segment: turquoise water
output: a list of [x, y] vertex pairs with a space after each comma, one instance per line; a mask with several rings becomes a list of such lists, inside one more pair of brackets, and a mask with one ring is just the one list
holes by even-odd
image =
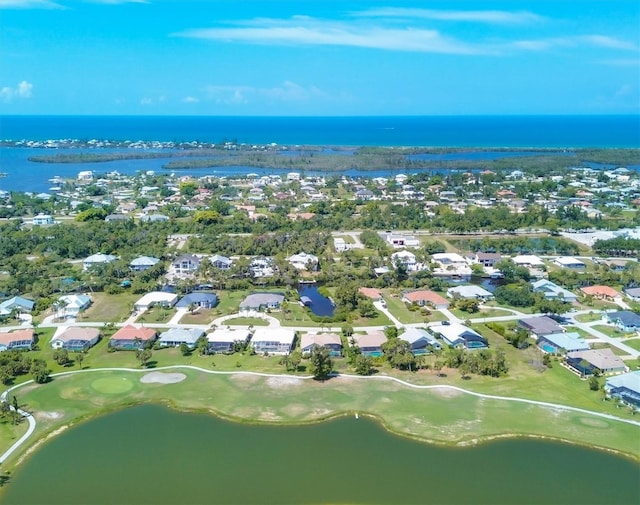
[[470, 448], [447, 448], [419, 443], [390, 434], [368, 419], [348, 417], [313, 425], [284, 427], [230, 423], [205, 414], [186, 414], [151, 405], [144, 405], [109, 414], [77, 426], [46, 443], [16, 471], [0, 499], [2, 504], [229, 504], [431, 504], [490, 505], [515, 504], [610, 505], [639, 503], [638, 483], [639, 467], [635, 462], [602, 451], [539, 440], [501, 440]]

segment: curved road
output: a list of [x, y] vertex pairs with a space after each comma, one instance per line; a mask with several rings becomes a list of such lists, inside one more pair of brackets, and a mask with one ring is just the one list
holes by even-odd
[[[346, 377], [351, 379], [372, 380], [388, 380], [410, 388], [422, 390], [437, 389], [449, 389], [480, 398], [523, 403], [540, 406], [546, 408], [581, 413], [640, 427], [640, 421], [620, 418], [613, 415], [565, 405], [514, 397], [505, 397], [474, 392], [456, 386], [446, 385], [417, 385], [391, 376], [363, 376], [347, 374], [332, 374], [334, 378]], [[314, 376], [297, 376], [285, 374], [273, 374], [260, 372], [242, 371], [214, 371], [191, 365], [172, 365], [153, 369], [153, 371], [187, 369], [214, 375], [253, 375], [262, 377], [291, 378], [303, 380], [311, 380]], [[23, 444], [28, 440], [35, 430], [36, 422], [33, 415], [23, 410], [17, 410], [20, 414], [27, 418], [29, 425], [27, 432], [6, 451], [0, 457], [0, 463], [4, 462]], [[56, 377], [82, 373], [87, 373], [109, 371], [114, 371], [140, 373], [142, 372], [149, 373], [150, 369], [114, 368], [101, 368], [95, 369], [77, 370], [52, 374], [51, 377]], [[10, 392], [34, 381], [30, 380], [12, 387], [3, 392], [0, 399], [4, 401]]]

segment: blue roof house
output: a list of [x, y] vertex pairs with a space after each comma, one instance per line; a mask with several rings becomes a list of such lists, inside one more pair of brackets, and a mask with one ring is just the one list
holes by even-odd
[[35, 305], [34, 301], [24, 298], [20, 296], [15, 296], [1, 303], [0, 304], [0, 316], [6, 316], [11, 314], [15, 310], [21, 313], [30, 313]]
[[213, 293], [199, 292], [195, 292], [187, 295], [180, 299], [176, 305], [177, 308], [187, 308], [192, 305], [205, 309], [210, 309], [214, 307], [218, 304], [218, 300], [217, 296]]
[[618, 398], [629, 405], [634, 407], [636, 410], [640, 410], [640, 371], [635, 371], [626, 373], [607, 378], [605, 382], [605, 392], [612, 398]]
[[399, 336], [399, 338], [408, 342], [411, 346], [411, 350], [415, 355], [426, 354], [430, 352], [430, 349], [440, 349], [441, 346], [437, 339], [423, 329], [415, 328], [407, 328], [407, 330]]
[[616, 326], [625, 332], [629, 332], [640, 331], [640, 315], [628, 310], [612, 312], [603, 314], [603, 319], [608, 322]]
[[567, 333], [556, 333], [539, 336], [537, 342], [538, 347], [547, 353], [554, 354], [560, 352], [570, 352], [588, 350], [590, 345], [576, 332], [569, 332]]

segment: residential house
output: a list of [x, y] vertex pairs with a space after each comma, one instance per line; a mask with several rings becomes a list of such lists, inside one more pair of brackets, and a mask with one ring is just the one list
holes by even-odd
[[366, 356], [372, 356], [376, 357], [382, 355], [382, 344], [388, 340], [383, 331], [375, 330], [362, 334], [355, 333], [348, 339], [351, 346], [355, 345], [359, 347], [362, 354]]
[[590, 349], [588, 343], [576, 332], [570, 332], [562, 333], [556, 333], [544, 335], [540, 335], [537, 340], [538, 347], [547, 353], [554, 354], [562, 352], [565, 353], [586, 350]]
[[110, 214], [105, 217], [105, 222], [114, 222], [127, 221], [131, 219], [131, 217], [125, 214]]
[[484, 267], [488, 267], [493, 268], [495, 264], [502, 259], [501, 255], [497, 253], [478, 252], [471, 258], [473, 262], [480, 264]]
[[157, 258], [145, 256], [139, 256], [130, 262], [129, 266], [132, 271], [138, 272], [145, 271], [159, 263], [161, 261]]
[[268, 277], [272, 277], [274, 274], [274, 270], [273, 259], [268, 257], [259, 257], [253, 259], [250, 264], [249, 268], [253, 276], [257, 278]]
[[23, 329], [11, 332], [0, 332], [0, 352], [11, 350], [30, 350], [35, 342], [34, 333], [33, 329]]
[[610, 348], [604, 348], [602, 349], [592, 349], [581, 351], [572, 352], [567, 354], [566, 364], [575, 371], [585, 376], [592, 375], [597, 371], [603, 374], [629, 371], [627, 367], [620, 357], [616, 356]]
[[374, 194], [371, 190], [367, 189], [361, 189], [357, 191], [356, 190], [355, 197], [356, 199], [361, 200], [368, 200], [366, 201], [373, 199], [375, 195]]
[[59, 327], [51, 341], [51, 346], [55, 349], [65, 349], [74, 352], [84, 352], [95, 345], [99, 340], [101, 331], [97, 328], [83, 327], [71, 327]]
[[544, 263], [541, 258], [535, 255], [518, 255], [512, 258], [512, 262], [519, 266], [523, 266], [529, 268], [539, 268], [544, 266]]
[[172, 328], [160, 334], [158, 342], [161, 347], [178, 347], [185, 343], [191, 350], [195, 348], [197, 340], [204, 335], [204, 331], [196, 328], [179, 328]]
[[217, 254], [210, 257], [209, 261], [212, 266], [220, 270], [229, 270], [233, 263], [231, 259], [227, 257]]
[[179, 277], [183, 277], [191, 275], [199, 269], [201, 261], [201, 258], [195, 255], [191, 254], [183, 254], [172, 261], [170, 268], [170, 272], [174, 275]]
[[252, 293], [246, 297], [240, 304], [240, 310], [254, 310], [259, 311], [267, 309], [279, 309], [285, 298], [284, 294], [276, 293]]
[[91, 297], [87, 295], [64, 295], [57, 300], [60, 307], [58, 311], [58, 317], [64, 318], [69, 317], [74, 318], [78, 316], [81, 312], [85, 310], [91, 305], [92, 301]]
[[335, 237], [334, 240], [334, 248], [336, 252], [344, 252], [353, 248], [354, 244], [348, 243], [346, 242], [344, 238], [340, 237]]
[[169, 293], [161, 291], [155, 291], [146, 294], [134, 303], [134, 310], [141, 312], [145, 311], [156, 305], [168, 308], [173, 307], [178, 300], [178, 295], [174, 293]]
[[457, 323], [451, 323], [449, 324], [439, 324], [429, 327], [434, 335], [441, 337], [446, 344], [456, 347], [463, 347], [467, 349], [479, 349], [488, 347], [488, 341], [478, 333], [464, 325]]
[[296, 337], [296, 333], [294, 329], [282, 327], [258, 327], [255, 331], [251, 339], [251, 343], [256, 353], [263, 354], [268, 354], [287, 355], [291, 352]]
[[187, 294], [176, 303], [176, 308], [188, 308], [192, 306], [206, 309], [210, 309], [214, 307], [218, 304], [218, 297], [214, 293], [200, 292], [192, 292], [194, 293]]
[[630, 310], [622, 310], [624, 311], [609, 312], [603, 313], [602, 319], [607, 322], [613, 324], [621, 330], [625, 332], [629, 332], [640, 331], [640, 315]]
[[532, 283], [533, 291], [543, 293], [546, 299], [552, 300], [557, 299], [564, 301], [574, 303], [577, 299], [577, 295], [565, 289], [546, 279], [541, 279]]
[[102, 265], [110, 263], [116, 260], [117, 256], [101, 253], [96, 254], [92, 255], [83, 260], [83, 270], [86, 271], [97, 265]]
[[39, 213], [39, 214], [33, 217], [32, 220], [32, 225], [37, 226], [43, 226], [50, 225], [54, 224], [54, 220], [52, 216], [47, 214]]
[[411, 346], [411, 351], [416, 355], [429, 353], [433, 349], [440, 349], [441, 346], [437, 339], [423, 329], [410, 327], [406, 329], [406, 331], [399, 336], [399, 338], [408, 342]]
[[208, 352], [213, 354], [216, 353], [229, 353], [233, 352], [235, 343], [240, 342], [246, 344], [249, 340], [251, 336], [251, 332], [247, 329], [237, 329], [226, 327], [220, 327], [215, 329], [212, 333], [207, 334], [208, 346]]
[[307, 270], [316, 271], [318, 268], [319, 260], [317, 256], [303, 252], [288, 256], [287, 260], [292, 266], [298, 270]]
[[612, 301], [618, 300], [622, 298], [622, 295], [617, 291], [611, 287], [607, 286], [594, 285], [581, 288], [580, 289], [584, 294], [588, 296], [592, 296], [598, 299]]
[[140, 221], [143, 222], [152, 223], [161, 222], [165, 222], [170, 220], [169, 216], [163, 214], [153, 213], [151, 214], [145, 214], [140, 216]]
[[573, 257], [568, 257], [562, 256], [564, 257], [558, 257], [552, 262], [557, 265], [565, 268], [576, 269], [582, 269], [586, 268], [586, 264], [582, 261]]
[[391, 255], [391, 260], [393, 265], [400, 264], [404, 266], [408, 272], [412, 272], [418, 270], [418, 268], [415, 255], [409, 251], [404, 250], [402, 251], [396, 252]]
[[402, 302], [407, 303], [416, 304], [422, 306], [426, 305], [438, 310], [448, 309], [450, 305], [449, 301], [434, 291], [426, 290], [419, 290], [415, 291], [404, 291], [402, 294]]
[[462, 276], [471, 275], [472, 272], [470, 267], [462, 256], [456, 253], [436, 253], [431, 256], [433, 262], [437, 263], [439, 266], [434, 269], [434, 273], [441, 274]]
[[492, 293], [477, 285], [461, 285], [463, 286], [458, 286], [447, 289], [447, 296], [453, 298], [474, 299], [485, 302], [494, 298]]
[[555, 334], [565, 332], [564, 328], [558, 324], [555, 320], [547, 316], [538, 316], [519, 320], [518, 324], [531, 333], [536, 338], [545, 335]]
[[637, 288], [626, 288], [623, 290], [625, 295], [631, 300], [635, 302], [640, 302], [640, 287], [635, 287]]
[[19, 313], [30, 313], [33, 309], [35, 305], [35, 302], [26, 298], [19, 296], [15, 296], [8, 299], [1, 303], [0, 304], [0, 316], [7, 316], [15, 311]]
[[324, 347], [327, 348], [331, 356], [338, 357], [342, 355], [342, 343], [340, 335], [333, 333], [306, 333], [301, 335], [301, 341], [300, 345], [302, 353], [311, 353], [314, 346]]
[[610, 377], [605, 380], [605, 391], [610, 398], [617, 398], [629, 405], [635, 407], [636, 410], [640, 409], [640, 370], [634, 371]]
[[152, 343], [156, 338], [158, 333], [154, 329], [142, 326], [126, 325], [118, 330], [110, 339], [108, 347], [119, 350], [139, 350]]
[[391, 246], [395, 248], [416, 248], [420, 247], [420, 241], [413, 236], [405, 235], [399, 235], [390, 233], [382, 234], [384, 240]]

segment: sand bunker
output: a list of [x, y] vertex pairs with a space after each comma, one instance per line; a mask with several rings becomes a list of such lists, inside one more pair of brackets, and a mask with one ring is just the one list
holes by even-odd
[[266, 382], [268, 386], [275, 389], [286, 388], [294, 386], [298, 386], [302, 384], [302, 380], [300, 379], [289, 377], [269, 377]]
[[178, 383], [186, 379], [186, 375], [182, 373], [172, 373], [154, 372], [150, 372], [141, 377], [140, 382], [147, 384], [148, 383], [152, 383], [169, 384]]

